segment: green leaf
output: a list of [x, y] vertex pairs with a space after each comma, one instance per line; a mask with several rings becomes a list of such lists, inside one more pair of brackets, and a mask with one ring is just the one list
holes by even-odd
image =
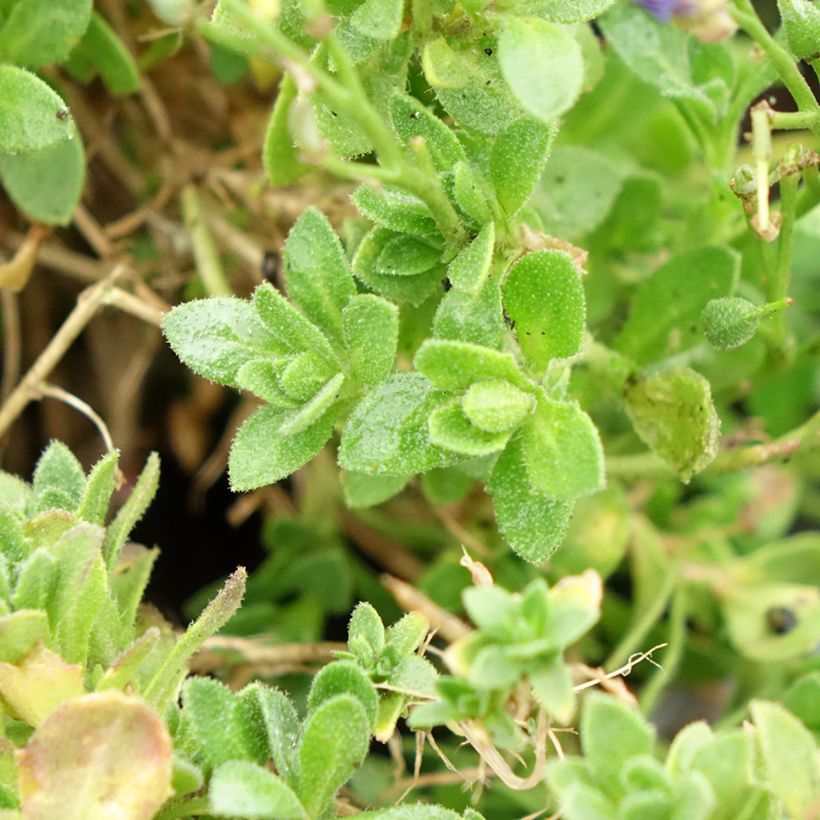
[[297, 304], [308, 318], [323, 331], [334, 344], [340, 345], [343, 337], [342, 320], [342, 310], [356, 291], [352, 274], [339, 238], [325, 217], [316, 209], [311, 207], [306, 210], [289, 231], [284, 248], [285, 278], [289, 297]]
[[385, 644], [390, 647], [400, 656], [412, 653], [422, 644], [430, 628], [427, 618], [418, 612], [409, 612], [386, 630]]
[[435, 314], [433, 326], [434, 335], [439, 338], [465, 342], [492, 348], [500, 348], [505, 332], [499, 276], [487, 280], [481, 290], [475, 294], [459, 290], [454, 288], [447, 292], [441, 300]]
[[345, 471], [343, 478], [343, 489], [345, 502], [349, 508], [366, 508], [380, 504], [395, 496], [407, 485], [412, 476], [390, 476], [370, 475], [354, 472]]
[[32, 497], [32, 490], [28, 483], [16, 476], [0, 471], [0, 508], [8, 511], [16, 517], [21, 519], [26, 517], [26, 512]]
[[785, 32], [788, 46], [794, 56], [813, 63], [818, 57], [820, 38], [820, 8], [809, 0], [778, 0], [778, 7]]
[[453, 288], [473, 294], [480, 292], [484, 285], [490, 273], [495, 241], [495, 232], [494, 223], [488, 222], [481, 230], [474, 240], [459, 253], [448, 268], [448, 277]]
[[667, 368], [647, 376], [638, 376], [628, 382], [624, 394], [625, 407], [637, 435], [685, 481], [703, 470], [717, 455], [720, 421], [712, 400], [709, 382], [702, 376], [689, 368], [676, 366]]
[[106, 568], [101, 553], [104, 531], [99, 527], [88, 524], [81, 524], [67, 531], [52, 549], [58, 568], [57, 582], [48, 607], [49, 619], [53, 627], [54, 639], [63, 659], [71, 663], [86, 663], [90, 636], [95, 621], [109, 598]]
[[381, 298], [371, 294], [360, 294], [349, 301], [342, 313], [344, 337], [352, 378], [363, 385], [374, 385], [385, 379], [391, 371], [396, 354], [399, 328], [399, 313], [395, 305]]
[[441, 256], [441, 249], [433, 246], [422, 240], [408, 235], [398, 235], [387, 241], [383, 246], [376, 261], [376, 268], [380, 274], [395, 276], [411, 276], [423, 273], [437, 264]]
[[40, 150], [61, 141], [72, 139], [75, 134], [75, 126], [61, 97], [44, 82], [28, 71], [11, 65], [0, 65], [0, 153], [15, 154]]
[[586, 633], [599, 619], [602, 595], [602, 586], [601, 579], [594, 570], [586, 570], [581, 575], [564, 577], [549, 593], [549, 618], [547, 630], [551, 649], [563, 650], [574, 643]]
[[378, 704], [378, 697], [376, 691], [365, 672], [355, 662], [340, 660], [325, 665], [314, 678], [309, 692], [307, 706], [309, 713], [314, 712], [324, 703], [338, 695], [347, 694], [357, 698], [365, 710], [369, 720], [371, 731], [375, 723]]
[[[255, 290], [253, 296], [253, 305], [256, 311], [271, 333], [286, 350], [295, 353], [310, 351], [331, 361], [336, 361], [336, 355], [329, 341], [319, 328], [301, 313], [280, 293], [268, 283], [264, 283]], [[310, 288], [301, 281], [297, 289], [303, 291]]]
[[470, 665], [468, 679], [477, 690], [504, 689], [510, 689], [514, 687], [521, 676], [522, 671], [518, 664], [510, 660], [504, 646], [493, 644], [480, 648]]
[[446, 400], [446, 396], [433, 391], [425, 378], [420, 373], [398, 373], [375, 387], [355, 408], [343, 430], [339, 452], [339, 463], [346, 470], [369, 474], [401, 476], [417, 473], [445, 464], [448, 459], [447, 454], [434, 445], [427, 435], [427, 421], [431, 413]]
[[103, 525], [107, 514], [112, 497], [117, 487], [117, 473], [119, 457], [119, 451], [111, 451], [101, 458], [89, 473], [88, 477], [77, 511], [78, 517], [92, 524]]
[[198, 743], [199, 754], [209, 767], [215, 768], [230, 761], [247, 760], [250, 756], [246, 743], [235, 715], [236, 705], [236, 696], [223, 684], [213, 679], [191, 677], [184, 683], [182, 691], [183, 714], [189, 722]]
[[292, 397], [285, 392], [281, 382], [281, 375], [292, 361], [280, 359], [263, 358], [251, 360], [242, 365], [237, 372], [235, 380], [237, 385], [241, 388], [249, 391], [266, 402], [280, 408], [293, 408], [299, 403], [297, 399]]
[[284, 693], [270, 686], [254, 683], [243, 689], [242, 694], [246, 699], [246, 709], [248, 696], [250, 692], [258, 705], [261, 726], [266, 733], [269, 752], [278, 772], [290, 786], [295, 788], [298, 778], [298, 761], [296, 755], [299, 733], [299, 718], [291, 701]]
[[566, 533], [573, 507], [572, 502], [552, 498], [531, 487], [521, 448], [521, 439], [516, 439], [509, 444], [496, 463], [487, 489], [492, 496], [499, 529], [515, 552], [530, 563], [542, 565], [561, 544]]
[[33, 494], [33, 513], [56, 508], [74, 512], [79, 505], [86, 487], [86, 479], [82, 467], [77, 459], [63, 443], [53, 440], [39, 458], [34, 474], [32, 484]]
[[49, 635], [49, 627], [46, 613], [42, 610], [28, 609], [20, 609], [0, 618], [0, 662], [16, 664], [33, 649], [37, 642], [48, 643]]
[[628, 760], [633, 757], [652, 753], [654, 745], [654, 732], [637, 711], [612, 697], [592, 692], [587, 698], [583, 711], [580, 729], [583, 751], [596, 782], [609, 791], [617, 791], [621, 771]]
[[344, 381], [343, 373], [337, 373], [306, 403], [297, 409], [285, 412], [285, 418], [276, 433], [285, 436], [293, 436], [301, 433], [311, 426], [319, 422], [323, 415], [327, 413], [336, 401]]
[[20, 567], [17, 581], [11, 602], [16, 610], [29, 609], [45, 610], [52, 596], [57, 580], [58, 569], [56, 560], [46, 548], [40, 548], [33, 551]]
[[[397, 806], [372, 812], [365, 812], [361, 814], [362, 820], [410, 820], [461, 820], [462, 816], [451, 810], [427, 803]], [[468, 815], [465, 811], [463, 817], [472, 820], [484, 820], [476, 811]]]
[[260, 766], [250, 761], [233, 760], [223, 764], [214, 771], [208, 789], [208, 813], [223, 817], [259, 820], [274, 817], [278, 820], [301, 820], [307, 816], [298, 798], [282, 779]]
[[605, 481], [603, 450], [597, 429], [591, 419], [576, 403], [553, 401], [543, 393], [538, 397], [535, 410], [524, 427], [523, 450], [528, 474], [533, 485], [544, 493], [554, 497], [569, 500], [603, 489]]
[[628, 319], [615, 343], [616, 349], [641, 364], [660, 360], [688, 349], [700, 342], [700, 316], [708, 300], [727, 296], [733, 291], [739, 274], [739, 256], [731, 249], [719, 245], [687, 251], [673, 257], [659, 268], [639, 287], [634, 299]]
[[476, 382], [492, 378], [502, 379], [525, 389], [530, 388], [530, 384], [521, 373], [511, 355], [477, 345], [462, 342], [439, 339], [427, 339], [421, 346], [415, 356], [414, 365], [437, 389], [448, 390], [466, 388]]
[[292, 435], [283, 435], [279, 431], [288, 418], [286, 411], [270, 406], [263, 406], [241, 425], [234, 439], [229, 456], [229, 478], [234, 491], [246, 491], [277, 482], [294, 472], [318, 454], [330, 437], [334, 420], [332, 413], [327, 413], [309, 427]]
[[378, 226], [366, 234], [357, 248], [353, 261], [353, 269], [356, 276], [369, 288], [393, 301], [408, 302], [414, 306], [418, 306], [434, 293], [441, 290], [441, 282], [445, 275], [445, 267], [437, 266], [418, 274], [397, 276], [381, 273], [378, 267], [378, 261], [386, 245], [395, 238], [396, 234]]
[[709, 94], [709, 89], [699, 85], [695, 79], [690, 57], [691, 36], [675, 27], [657, 21], [643, 9], [628, 3], [616, 3], [598, 22], [609, 45], [634, 74], [644, 82], [653, 86], [664, 96], [674, 99], [680, 99], [694, 103], [708, 116], [714, 116], [715, 108]]
[[358, 31], [367, 36], [379, 40], [390, 40], [398, 36], [400, 32], [404, 6], [404, 0], [365, 0], [354, 12], [350, 19], [351, 23]]
[[200, 375], [218, 383], [238, 388], [237, 375], [241, 367], [249, 361], [285, 353], [289, 348], [260, 318], [252, 303], [231, 297], [216, 297], [179, 304], [163, 317], [161, 327], [169, 344], [183, 363]]
[[62, 140], [37, 150], [18, 154], [0, 154], [0, 180], [9, 196], [20, 209], [37, 221], [65, 226], [70, 222], [81, 197], [85, 176], [85, 157], [82, 141], [77, 134], [71, 139]]
[[307, 720], [299, 748], [300, 770], [299, 794], [309, 816], [320, 815], [367, 754], [370, 735], [368, 718], [364, 708], [357, 698], [348, 694], [340, 694], [321, 704]]
[[507, 17], [504, 21], [498, 43], [498, 59], [505, 79], [518, 100], [527, 112], [544, 122], [551, 122], [571, 108], [580, 94], [583, 80], [583, 62], [580, 46], [565, 27], [544, 20]]
[[151, 453], [127, 500], [122, 506], [107, 529], [103, 546], [103, 554], [106, 559], [109, 569], [113, 567], [121, 550], [133, 528], [141, 518], [155, 496], [158, 487], [160, 468], [158, 453]]
[[796, 715], [805, 726], [815, 732], [820, 731], [820, 671], [813, 671], [799, 678], [790, 686], [783, 698], [783, 705]]
[[[498, 135], [493, 144], [490, 156], [490, 176], [499, 204], [509, 219], [515, 216], [527, 201], [533, 192], [547, 161], [555, 132], [553, 128], [529, 119], [519, 119], [504, 128]], [[527, 157], [526, 163], [521, 161], [521, 157]]]
[[140, 86], [139, 70], [132, 56], [118, 35], [102, 15], [94, 10], [88, 28], [73, 55], [90, 63], [99, 73], [105, 85], [112, 94], [119, 95], [133, 94], [139, 90]]
[[351, 197], [351, 201], [362, 214], [377, 225], [399, 233], [406, 233], [416, 236], [438, 236], [438, 230], [432, 215], [422, 201], [400, 189], [386, 187], [376, 190], [364, 185], [359, 187]]
[[429, 417], [429, 438], [434, 444], [459, 454], [476, 457], [485, 456], [503, 449], [510, 436], [510, 432], [492, 433], [484, 431], [473, 425], [465, 414], [458, 399], [434, 411]]
[[450, 172], [455, 164], [466, 160], [465, 152], [452, 129], [448, 127], [424, 105], [414, 98], [402, 93], [395, 93], [390, 100], [390, 117], [396, 131], [406, 144], [419, 137], [424, 139], [437, 170], [443, 173]]
[[529, 674], [529, 679], [535, 698], [557, 722], [563, 725], [569, 724], [574, 714], [575, 708], [575, 694], [573, 688], [573, 681], [569, 669], [561, 657], [556, 657], [551, 660], [542, 664]]
[[503, 291], [504, 306], [507, 314], [515, 324], [515, 330], [522, 352], [538, 369], [544, 369], [551, 358], [572, 356], [580, 350], [586, 321], [586, 306], [582, 283], [569, 255], [556, 249], [530, 253], [513, 266], [504, 284]]
[[140, 545], [132, 544], [111, 573], [109, 581], [112, 595], [116, 602], [122, 624], [130, 631], [133, 625], [154, 565], [159, 555], [159, 549], [146, 549]]
[[92, 11], [92, 0], [63, 0], [57, 3], [46, 0], [17, 0], [11, 6], [10, 12], [0, 27], [0, 61], [35, 68], [40, 66], [63, 61], [79, 41], [88, 26]]
[[457, 163], [453, 169], [453, 195], [458, 206], [464, 213], [478, 224], [486, 226], [492, 219], [491, 201], [494, 196], [491, 187], [484, 177], [469, 163], [463, 161]]
[[701, 314], [701, 318], [704, 334], [708, 342], [718, 350], [731, 350], [742, 346], [752, 339], [757, 331], [762, 316], [760, 310], [752, 303], [740, 297], [722, 297], [724, 298], [709, 300]]
[[291, 106], [297, 95], [297, 86], [292, 74], [285, 73], [280, 83], [272, 112], [267, 126], [263, 147], [262, 160], [269, 182], [276, 188], [286, 186], [296, 181], [308, 171], [309, 167], [300, 163], [288, 122], [288, 117]]
[[582, 146], [560, 146], [553, 151], [533, 195], [531, 203], [543, 220], [546, 227], [552, 235], [570, 240], [574, 240], [596, 229], [610, 212], [623, 185], [625, 174], [621, 167], [600, 154]]
[[791, 817], [807, 817], [820, 796], [820, 772], [817, 765], [817, 748], [811, 733], [787, 710], [779, 704], [761, 700], [751, 700], [750, 709], [757, 733], [770, 788], [783, 803]]
[[384, 646], [385, 636], [384, 626], [380, 616], [372, 605], [366, 602], [360, 602], [353, 611], [348, 626], [348, 641], [351, 646], [355, 645], [367, 650], [368, 657], [359, 659], [364, 663], [375, 661], [380, 654]]
[[730, 805], [734, 796], [748, 785], [752, 762], [752, 750], [749, 738], [741, 729], [718, 734], [694, 753], [691, 764], [692, 768], [703, 773], [713, 790], [719, 805]]
[[[285, 362], [278, 374], [278, 380], [280, 386], [288, 398], [299, 404], [309, 401], [326, 383], [338, 370], [335, 359], [328, 360], [312, 352], [305, 352], [294, 356]], [[278, 369], [279, 363], [274, 366]]]
[[521, 0], [515, 4], [517, 13], [524, 15], [531, 15], [555, 22], [567, 24], [591, 20], [602, 13], [616, 1], [614, 0]]
[[520, 425], [535, 405], [532, 395], [525, 393], [503, 380], [487, 380], [473, 383], [462, 398], [462, 410], [471, 423], [481, 430], [491, 433], [499, 433], [512, 431]]

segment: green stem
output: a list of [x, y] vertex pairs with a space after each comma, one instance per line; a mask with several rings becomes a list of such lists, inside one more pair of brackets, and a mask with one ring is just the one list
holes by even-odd
[[147, 702], [157, 708], [161, 708], [176, 694], [176, 689], [185, 673], [186, 663], [208, 637], [214, 634], [230, 619], [240, 606], [245, 590], [247, 575], [246, 569], [240, 567], [230, 576], [221, 590], [200, 615], [177, 640], [144, 690], [143, 697]]
[[659, 697], [664, 689], [673, 678], [680, 664], [686, 643], [686, 619], [688, 611], [688, 604], [685, 586], [681, 585], [674, 593], [670, 612], [667, 639], [668, 645], [663, 656], [663, 668], [657, 670], [643, 688], [640, 697], [640, 704], [644, 714], [650, 714], [657, 703]]
[[793, 98], [800, 111], [813, 114], [813, 120], [809, 126], [816, 135], [820, 136], [820, 107], [811, 89], [803, 77], [791, 54], [772, 37], [758, 16], [750, 0], [734, 0], [734, 6], [731, 10], [732, 15], [741, 28], [761, 47], [768, 57], [783, 83]]
[[196, 267], [208, 296], [227, 296], [233, 293], [224, 272], [216, 245], [208, 227], [198, 191], [193, 184], [188, 184], [182, 190], [180, 200], [184, 223], [190, 238]]
[[632, 624], [606, 662], [605, 668], [610, 671], [618, 668], [624, 664], [632, 654], [636, 652], [652, 628], [660, 618], [678, 581], [678, 575], [677, 568], [671, 567], [665, 576], [662, 584], [644, 610]]
[[807, 130], [812, 128], [818, 116], [813, 112], [800, 111], [794, 112], [782, 112], [774, 111], [769, 114], [769, 118], [772, 129], [777, 130]]

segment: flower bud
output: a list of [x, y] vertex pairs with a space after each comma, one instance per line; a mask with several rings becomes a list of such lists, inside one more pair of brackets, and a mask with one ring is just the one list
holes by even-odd
[[731, 350], [741, 347], [755, 335], [761, 319], [768, 315], [788, 306], [793, 302], [789, 297], [759, 307], [744, 298], [736, 297], [726, 297], [709, 301], [701, 314], [704, 334], [711, 345], [720, 350]]

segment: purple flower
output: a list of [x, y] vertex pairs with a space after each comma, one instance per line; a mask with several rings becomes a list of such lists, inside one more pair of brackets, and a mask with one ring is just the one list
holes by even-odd
[[668, 21], [674, 13], [678, 11], [680, 6], [685, 5], [685, 0], [654, 0], [636, 0], [637, 4], [641, 6], [658, 19], [664, 21]]

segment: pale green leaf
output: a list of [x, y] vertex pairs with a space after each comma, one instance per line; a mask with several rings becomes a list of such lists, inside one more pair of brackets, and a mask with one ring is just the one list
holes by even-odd
[[378, 695], [370, 680], [360, 666], [351, 661], [338, 660], [324, 666], [314, 678], [309, 692], [307, 706], [309, 713], [315, 712], [322, 704], [340, 694], [348, 694], [357, 698], [363, 707], [372, 728], [375, 722], [378, 705]]
[[420, 347], [414, 359], [414, 366], [436, 387], [443, 390], [466, 388], [475, 382], [493, 378], [505, 380], [524, 389], [531, 388], [530, 384], [522, 374], [510, 354], [468, 343], [439, 339], [428, 339]]
[[515, 552], [530, 563], [541, 564], [559, 547], [566, 533], [573, 510], [573, 503], [548, 496], [531, 487], [523, 457], [520, 440], [512, 440], [496, 463], [487, 489], [492, 496], [499, 529]]
[[523, 441], [524, 456], [528, 474], [533, 485], [545, 493], [554, 497], [569, 500], [603, 489], [605, 480], [603, 450], [598, 432], [589, 416], [574, 402], [555, 401], [542, 394], [538, 398], [536, 407], [524, 428]]
[[219, 817], [240, 818], [244, 820], [263, 820], [274, 817], [278, 820], [301, 820], [306, 814], [298, 798], [283, 780], [264, 768], [250, 761], [232, 760], [221, 765], [213, 773], [208, 790], [208, 813]]
[[492, 433], [484, 431], [473, 425], [464, 413], [459, 401], [456, 400], [432, 412], [429, 419], [429, 430], [430, 440], [436, 445], [459, 454], [474, 457], [485, 456], [503, 449], [511, 435], [508, 431]]
[[334, 420], [332, 413], [328, 413], [306, 429], [292, 435], [283, 435], [278, 431], [287, 420], [287, 411], [270, 406], [264, 406], [256, 411], [240, 428], [234, 439], [229, 456], [229, 476], [232, 488], [236, 491], [245, 491], [274, 483], [288, 476], [318, 454], [330, 437]]
[[63, 61], [80, 40], [89, 24], [93, 5], [92, 0], [17, 0], [12, 4], [10, 12], [0, 28], [0, 61], [35, 68], [40, 66]]
[[710, 384], [704, 377], [687, 367], [674, 366], [643, 376], [638, 376], [627, 383], [624, 396], [625, 408], [640, 439], [670, 465], [685, 482], [706, 467], [717, 455], [720, 421], [712, 400]]
[[557, 24], [533, 18], [506, 17], [502, 27], [498, 45], [498, 57], [504, 78], [521, 104], [531, 115], [544, 122], [550, 122], [567, 111], [580, 95], [583, 78], [583, 62], [580, 46], [567, 29]]
[[383, 503], [396, 495], [406, 486], [410, 479], [409, 475], [393, 476], [369, 475], [355, 472], [345, 471], [343, 475], [343, 490], [345, 502], [349, 508], [364, 508], [373, 506]]
[[404, 6], [404, 0], [365, 0], [362, 4], [356, 9], [350, 19], [352, 25], [364, 35], [380, 40], [389, 40], [397, 37], [400, 32]]
[[87, 60], [99, 73], [105, 85], [111, 93], [118, 95], [126, 95], [138, 92], [140, 85], [139, 70], [132, 55], [118, 35], [102, 15], [95, 11], [92, 15], [90, 23], [74, 54], [81, 59]]
[[336, 401], [344, 381], [344, 374], [337, 373], [307, 402], [300, 407], [291, 411], [285, 411], [284, 418], [276, 433], [286, 436], [293, 436], [301, 433], [314, 424], [318, 423], [322, 416], [327, 413]]
[[352, 378], [365, 386], [376, 384], [386, 378], [391, 372], [396, 353], [399, 328], [399, 312], [395, 305], [381, 298], [371, 294], [361, 294], [352, 298], [343, 310], [342, 317], [345, 343]]
[[586, 302], [580, 277], [568, 254], [555, 250], [545, 250], [528, 254], [512, 268], [503, 286], [503, 296], [506, 313], [515, 324], [515, 331], [522, 353], [541, 371], [552, 358], [571, 356], [578, 352], [582, 343], [586, 319]]
[[500, 348], [505, 332], [501, 293], [500, 278], [496, 276], [487, 280], [481, 290], [474, 294], [453, 288], [445, 294], [439, 303], [434, 319], [433, 328], [434, 336], [438, 338], [466, 342], [491, 348]]
[[495, 241], [495, 234], [494, 223], [488, 222], [481, 230], [474, 240], [461, 251], [450, 264], [448, 270], [448, 277], [453, 288], [475, 294], [481, 291], [490, 273]]
[[519, 426], [535, 405], [532, 395], [522, 391], [503, 380], [487, 380], [474, 383], [469, 387], [462, 400], [462, 408], [467, 418], [479, 429], [491, 433], [509, 432]]

